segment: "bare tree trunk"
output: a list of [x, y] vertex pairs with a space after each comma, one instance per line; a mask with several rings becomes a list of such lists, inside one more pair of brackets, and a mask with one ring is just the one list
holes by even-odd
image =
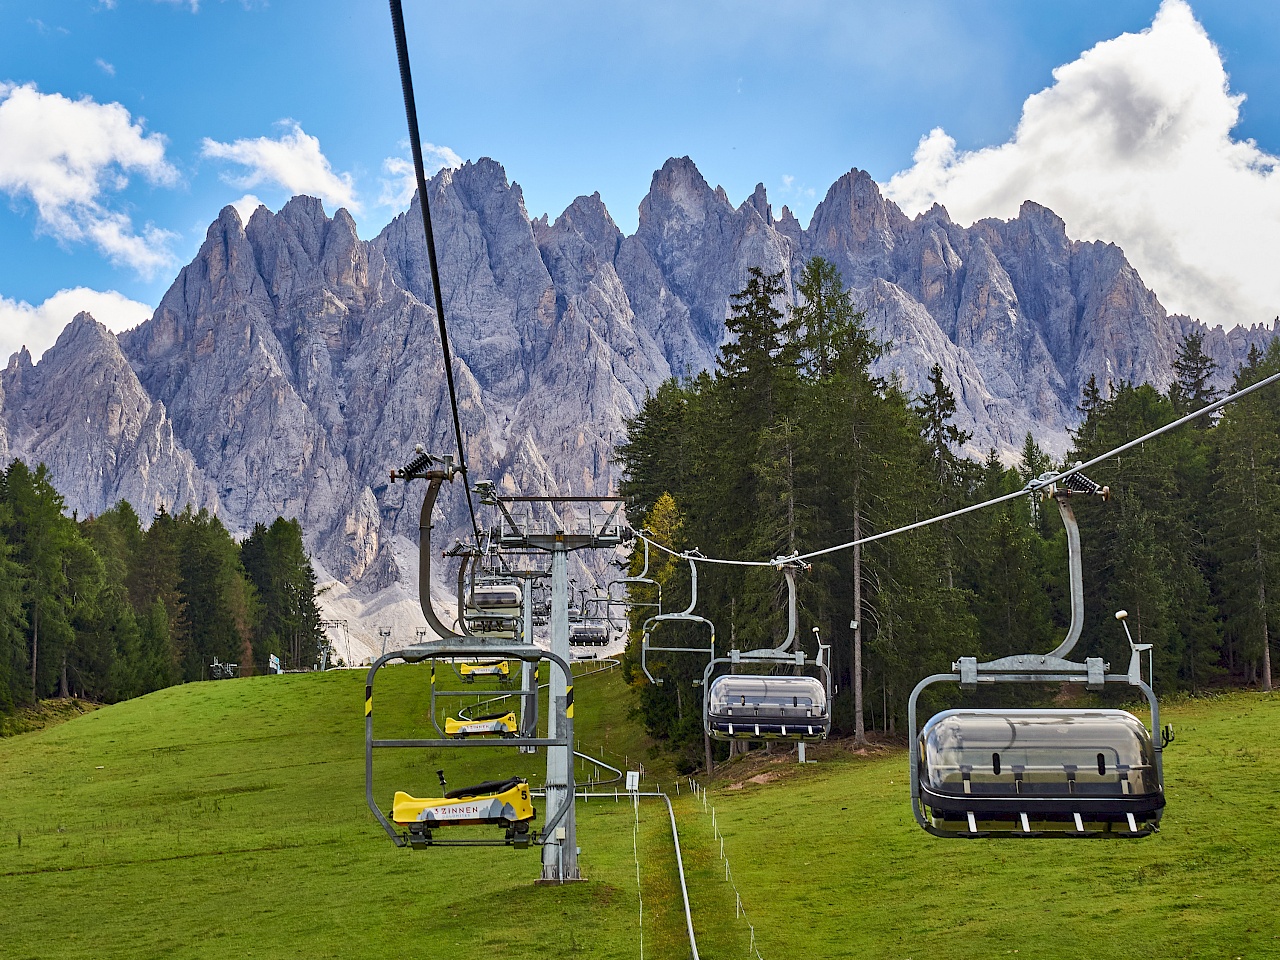
[[1265, 580], [1260, 577], [1259, 582], [1259, 600], [1262, 623], [1263, 654], [1262, 659], [1262, 685], [1263, 691], [1272, 691], [1272, 679], [1271, 662], [1269, 646], [1269, 632]]
[[32, 646], [31, 669], [32, 697], [33, 703], [37, 701], [37, 666], [39, 619], [39, 602], [38, 598], [33, 605], [32, 624]]
[[714, 772], [714, 768], [710, 736], [704, 731], [705, 770], [708, 776]]
[[[862, 647], [861, 640], [863, 609], [862, 611], [861, 545], [854, 545], [853, 551], [854, 637], [854, 671], [855, 723], [855, 743], [860, 746], [866, 744], [866, 735], [863, 711]], [[860, 481], [855, 479], [854, 490], [853, 537], [856, 542], [861, 537], [859, 492]]]
[[[1269, 645], [1269, 632], [1266, 590], [1265, 561], [1260, 533], [1255, 527], [1255, 561], [1258, 577], [1259, 601], [1259, 610], [1262, 622], [1263, 657], [1262, 670], [1263, 691], [1272, 691], [1272, 678]], [[1251, 478], [1253, 482], [1255, 507], [1258, 503], [1257, 488], [1257, 469], [1252, 450], [1250, 456]]]
[[788, 551], [792, 554], [798, 552], [796, 546], [795, 490], [794, 477], [794, 453], [792, 448], [790, 428], [787, 434], [787, 474], [788, 496], [787, 511], [788, 533]]
[[67, 670], [67, 662], [66, 653], [64, 652], [62, 660], [59, 693], [59, 697], [63, 699], [69, 699], [70, 697]]

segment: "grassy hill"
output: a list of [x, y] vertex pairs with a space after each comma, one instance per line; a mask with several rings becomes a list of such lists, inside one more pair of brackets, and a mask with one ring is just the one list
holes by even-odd
[[[642, 801], [638, 820], [630, 804], [592, 799], [578, 809], [584, 884], [536, 888], [538, 852], [494, 849], [411, 852], [390, 845], [363, 804], [363, 673], [332, 672], [187, 685], [98, 710], [60, 725], [0, 741], [0, 955], [7, 957], [492, 957], [498, 952], [527, 956], [639, 957], [640, 928], [633, 837], [640, 854], [645, 957], [683, 957], [687, 952], [667, 814], [661, 801]], [[855, 754], [835, 743], [817, 751], [821, 762], [801, 767], [783, 758], [754, 757], [728, 766], [708, 786], [708, 810], [685, 790], [675, 799], [702, 956], [747, 956], [751, 932], [735, 914], [736, 885], [762, 957], [929, 957], [1280, 957], [1280, 928], [1268, 895], [1280, 863], [1275, 790], [1280, 761], [1271, 733], [1280, 721], [1280, 697], [1239, 694], [1165, 707], [1180, 733], [1165, 757], [1169, 807], [1160, 836], [1127, 843], [941, 841], [924, 835], [909, 818], [902, 750]], [[669, 792], [677, 782], [649, 753], [616, 671], [579, 680], [577, 732], [585, 753], [607, 746], [609, 759], [640, 756]], [[379, 796], [400, 788], [427, 792], [441, 766], [452, 785], [517, 772], [541, 783], [545, 758], [467, 750], [398, 752], [378, 765]], [[383, 672], [377, 708], [378, 734], [423, 735], [423, 670], [396, 666]], [[709, 811], [713, 806], [735, 886], [728, 884]]]

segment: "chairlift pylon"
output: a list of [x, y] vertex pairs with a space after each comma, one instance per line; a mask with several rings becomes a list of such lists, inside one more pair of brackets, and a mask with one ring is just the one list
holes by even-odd
[[[1151, 645], [1130, 643], [1131, 655], [1127, 672], [1115, 675], [1101, 658], [1087, 658], [1083, 664], [1066, 659], [1084, 627], [1079, 530], [1068, 498], [1074, 495], [1109, 496], [1109, 490], [1075, 474], [1059, 487], [1043, 487], [1043, 495], [1055, 499], [1067, 532], [1072, 617], [1066, 638], [1050, 654], [1012, 656], [984, 663], [965, 657], [953, 664], [953, 672], [925, 677], [912, 691], [909, 701], [911, 803], [915, 820], [934, 836], [966, 838], [995, 837], [1138, 838], [1157, 831], [1164, 807], [1162, 748], [1169, 740], [1152, 739], [1159, 726], [1158, 702], [1150, 685], [1141, 676], [1141, 655]], [[931, 718], [917, 736], [916, 709], [919, 696], [928, 685], [944, 681], [958, 682], [963, 690], [976, 690], [981, 683], [1083, 682], [1089, 690], [1100, 691], [1106, 683], [1124, 683], [1141, 691], [1150, 706], [1150, 731], [1135, 715], [1116, 709], [965, 709], [944, 711]]]

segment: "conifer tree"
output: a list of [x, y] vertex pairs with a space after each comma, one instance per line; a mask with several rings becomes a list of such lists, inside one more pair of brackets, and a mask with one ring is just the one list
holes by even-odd
[[957, 427], [953, 422], [957, 409], [954, 394], [946, 382], [940, 365], [936, 364], [931, 368], [929, 378], [930, 390], [916, 399], [914, 408], [923, 421], [923, 434], [936, 475], [937, 486], [945, 502], [953, 499], [962, 481], [961, 459], [956, 451], [971, 439], [971, 435]]
[[254, 645], [254, 662], [265, 662], [271, 654], [283, 655], [283, 659], [294, 669], [305, 669], [316, 661], [323, 639], [319, 613], [315, 600], [316, 578], [303, 543], [301, 525], [296, 521], [278, 517], [269, 528], [259, 523], [241, 546], [241, 559], [259, 601], [259, 614]]
[[[25, 633], [26, 623], [23, 607], [25, 573], [23, 568], [12, 559], [14, 552], [2, 533], [0, 533], [0, 716], [25, 699]], [[10, 514], [8, 505], [0, 502], [0, 532], [11, 526]]]
[[[1203, 349], [1204, 333], [1193, 330], [1185, 336], [1179, 347], [1178, 354], [1173, 363], [1174, 380], [1170, 387], [1169, 397], [1179, 417], [1209, 405], [1219, 398], [1220, 392], [1211, 385], [1211, 380], [1219, 365]], [[1210, 417], [1204, 416], [1191, 423], [1196, 429], [1205, 430], [1211, 425]]]
[[189, 622], [189, 644], [184, 652], [183, 675], [187, 681], [203, 679], [213, 659], [242, 664], [248, 671], [252, 664], [252, 634], [258, 615], [257, 599], [240, 561], [238, 546], [218, 519], [203, 508], [197, 512], [188, 507], [176, 519], [180, 579], [179, 589]]
[[4, 532], [15, 548], [14, 556], [25, 571], [24, 618], [28, 625], [28, 658], [29, 696], [32, 701], [52, 694], [61, 679], [64, 656], [76, 640], [72, 619], [73, 596], [68, 575], [68, 562], [78, 537], [74, 522], [63, 515], [64, 501], [50, 482], [47, 469], [43, 464], [32, 472], [22, 460], [14, 460], [3, 474], [3, 496], [8, 508], [8, 525]]
[[[883, 353], [885, 345], [875, 340], [866, 326], [864, 314], [856, 310], [835, 266], [820, 258], [814, 258], [807, 263], [798, 290], [805, 299], [793, 326], [808, 397], [809, 450], [822, 478], [813, 486], [827, 485], [833, 495], [812, 497], [829, 519], [825, 527], [830, 536], [843, 535], [856, 541], [871, 530], [867, 518], [872, 502], [891, 497], [883, 482], [887, 462], [907, 460], [891, 424], [901, 396], [894, 390], [886, 397], [887, 384], [871, 372], [871, 366]], [[863, 638], [865, 629], [863, 546], [853, 546], [846, 565], [823, 564], [818, 573], [826, 573], [829, 585], [824, 595], [833, 606], [838, 598], [848, 597], [850, 616], [828, 619], [833, 665], [841, 684], [853, 692], [852, 715], [855, 742], [865, 743]], [[848, 593], [832, 582], [833, 575], [848, 577]], [[846, 621], [850, 625], [847, 635], [842, 631]]]
[[[1227, 407], [1214, 432], [1218, 463], [1214, 488], [1214, 540], [1221, 563], [1220, 582], [1230, 637], [1244, 656], [1258, 666], [1260, 684], [1264, 690], [1272, 690], [1270, 639], [1277, 622], [1276, 606], [1280, 589], [1280, 436], [1277, 432], [1279, 405], [1274, 398], [1257, 392]], [[1273, 342], [1265, 357], [1255, 347], [1236, 376], [1232, 391], [1239, 390], [1280, 369], [1280, 346]]]

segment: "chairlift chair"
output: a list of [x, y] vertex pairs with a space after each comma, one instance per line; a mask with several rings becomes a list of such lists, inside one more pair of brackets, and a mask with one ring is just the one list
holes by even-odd
[[[695, 557], [692, 552], [683, 556], [690, 564], [691, 592], [690, 603], [686, 609], [677, 613], [658, 614], [647, 619], [642, 625], [641, 650], [641, 667], [649, 681], [658, 685], [663, 684], [663, 678], [655, 677], [649, 668], [648, 658], [651, 653], [690, 653], [708, 656], [713, 661], [715, 657], [715, 627], [711, 620], [693, 613], [697, 600], [697, 570]], [[707, 647], [685, 646], [660, 646], [652, 642], [651, 638], [654, 631], [664, 624], [669, 624], [679, 622], [688, 622], [706, 626], [709, 630], [709, 642]]]
[[715, 740], [765, 740], [814, 741], [825, 739], [831, 726], [829, 702], [823, 683], [815, 677], [775, 675], [731, 675], [719, 676], [710, 683], [707, 692], [707, 732]]
[[[395, 791], [390, 809], [384, 813], [375, 800], [373, 760], [374, 751], [381, 748], [514, 747], [572, 747], [572, 685], [566, 702], [556, 705], [560, 736], [546, 737], [520, 733], [514, 712], [469, 718], [445, 718], [443, 731], [436, 720], [437, 697], [464, 697], [472, 694], [459, 690], [437, 690], [435, 662], [474, 654], [475, 641], [464, 644], [439, 641], [417, 645], [382, 656], [370, 667], [366, 688], [366, 802], [394, 844], [418, 849], [440, 846], [513, 846], [518, 848], [545, 843], [565, 814], [562, 807], [540, 834], [529, 827], [535, 815], [525, 780], [516, 777], [493, 781], [423, 799], [405, 790]], [[439, 734], [439, 738], [383, 739], [373, 737], [374, 682], [381, 668], [394, 659], [412, 663], [430, 662], [430, 719]], [[499, 647], [507, 659], [520, 659], [535, 663], [549, 659], [567, 678], [572, 674], [568, 663], [555, 655], [531, 646]], [[436, 835], [437, 828], [465, 825], [494, 825], [503, 828], [500, 837]], [[531, 691], [515, 691], [508, 695], [537, 698], [536, 680]]]
[[457, 665], [457, 672], [463, 682], [472, 683], [478, 678], [487, 677], [495, 677], [501, 686], [509, 683], [511, 678], [510, 664], [505, 660], [481, 660], [473, 662], [462, 662]]
[[[409, 847], [417, 849], [438, 845], [460, 845], [456, 838], [445, 844], [435, 837], [434, 829], [465, 825], [496, 825], [504, 828], [506, 842], [517, 848], [527, 848], [531, 842], [530, 825], [536, 816], [527, 781], [519, 776], [500, 781], [487, 781], [476, 785], [445, 792], [442, 798], [420, 799], [398, 790], [393, 797], [391, 821], [407, 829]], [[447, 785], [442, 771], [437, 771], [442, 788]]]
[[494, 578], [473, 583], [468, 593], [464, 613], [467, 632], [473, 635], [495, 639], [514, 640], [520, 635], [523, 604], [523, 590], [518, 582]]
[[[1152, 739], [1159, 726], [1158, 702], [1141, 673], [1141, 654], [1151, 646], [1130, 641], [1131, 655], [1127, 672], [1113, 674], [1101, 658], [1087, 658], [1083, 664], [1066, 659], [1083, 629], [1083, 601], [1079, 531], [1068, 498], [1080, 494], [1107, 497], [1110, 491], [1076, 474], [1057, 486], [1047, 484], [1047, 475], [1028, 485], [1056, 501], [1067, 532], [1072, 618], [1066, 638], [1051, 654], [1014, 656], [984, 663], [962, 657], [949, 673], [930, 676], [918, 682], [909, 699], [910, 742], [915, 745], [909, 768], [913, 814], [921, 827], [935, 836], [964, 838], [1001, 837], [1138, 838], [1157, 831], [1164, 807], [1162, 748], [1169, 740]], [[944, 681], [958, 682], [963, 690], [976, 690], [981, 683], [1083, 682], [1089, 690], [1101, 690], [1106, 683], [1124, 683], [1141, 691], [1150, 706], [1150, 731], [1136, 716], [1118, 709], [968, 709], [944, 711], [931, 718], [917, 736], [916, 709], [919, 696], [928, 685]]]
[[517, 719], [514, 712], [494, 713], [470, 718], [466, 717], [458, 718], [446, 717], [444, 733], [448, 736], [461, 739], [476, 736], [497, 736], [509, 738], [517, 735]]
[[[830, 729], [831, 676], [827, 660], [829, 647], [818, 638], [818, 654], [812, 660], [795, 647], [797, 624], [795, 565], [779, 562], [788, 584], [788, 635], [776, 648], [748, 651], [730, 650], [726, 657], [712, 659], [704, 671], [704, 729], [711, 738], [721, 740], [783, 740], [793, 742], [808, 742], [826, 739]], [[736, 667], [744, 665], [753, 672], [723, 674], [712, 679], [716, 668], [722, 665]], [[790, 669], [794, 674], [764, 673], [764, 669]], [[801, 674], [804, 669], [813, 669], [819, 676]]]
[[931, 718], [919, 735], [920, 801], [929, 809], [933, 824], [956, 835], [969, 836], [979, 832], [1014, 831], [1014, 835], [1056, 832], [1076, 836], [1141, 836], [1152, 831], [1165, 801], [1157, 773], [1153, 739], [1141, 720], [1122, 710], [948, 710]]
[[[643, 567], [636, 576], [623, 577], [609, 582], [605, 589], [607, 603], [606, 616], [615, 629], [626, 630], [626, 623], [619, 624], [614, 619], [612, 611], [615, 606], [621, 605], [625, 611], [635, 608], [654, 608], [659, 615], [662, 611], [662, 587], [660, 582], [648, 576], [649, 564], [649, 540], [645, 537], [649, 530], [641, 530], [639, 539], [643, 547], [644, 556]], [[625, 597], [615, 597], [613, 588], [618, 585], [623, 586], [625, 592], [629, 593], [632, 584], [642, 584], [653, 587], [656, 591], [656, 602], [648, 603], [636, 602]]]
[[607, 646], [611, 639], [609, 628], [605, 623], [596, 621], [581, 621], [570, 624], [569, 643], [571, 647], [598, 647]]

